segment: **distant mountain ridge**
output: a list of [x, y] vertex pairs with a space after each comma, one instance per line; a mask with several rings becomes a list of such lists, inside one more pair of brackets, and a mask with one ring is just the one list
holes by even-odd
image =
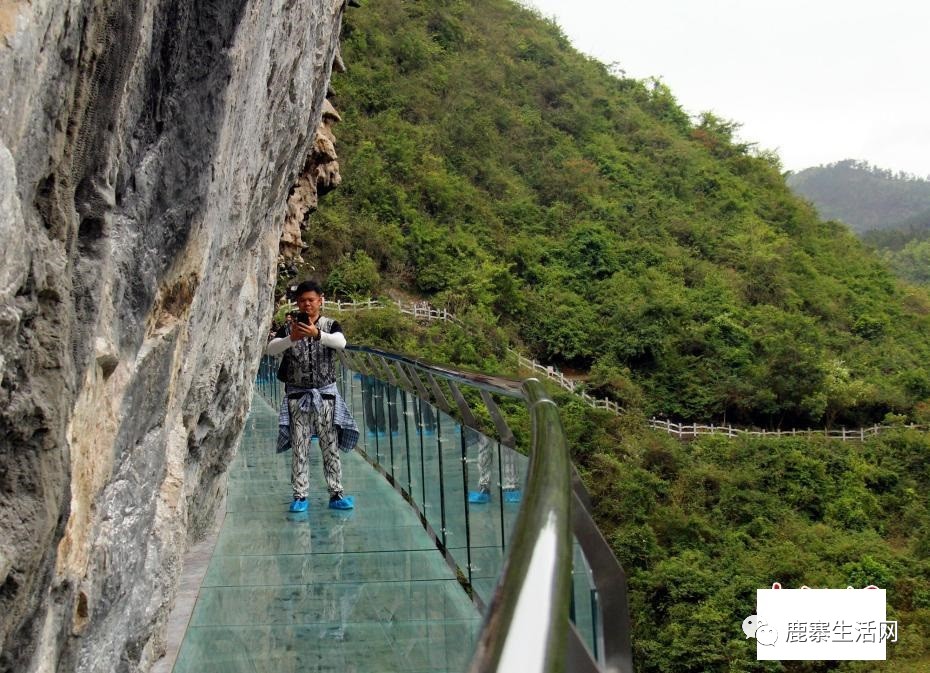
[[903, 173], [897, 173], [871, 165], [867, 162], [847, 159], [831, 164], [805, 169], [787, 176], [787, 183], [796, 193], [812, 202], [823, 218], [839, 220], [847, 224], [858, 233], [878, 229], [911, 228], [913, 221], [930, 219], [930, 180]]

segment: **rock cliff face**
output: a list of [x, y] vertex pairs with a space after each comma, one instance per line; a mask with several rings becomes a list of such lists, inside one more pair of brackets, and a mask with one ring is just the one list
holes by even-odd
[[304, 167], [288, 199], [287, 208], [282, 235], [280, 249], [282, 260], [297, 258], [305, 246], [302, 240], [302, 231], [309, 215], [317, 209], [319, 197], [337, 187], [341, 182], [337, 155], [335, 149], [335, 137], [332, 130], [332, 125], [342, 119], [327, 99], [324, 104], [323, 119], [316, 133], [312, 149], [306, 160]]
[[275, 264], [288, 195], [314, 144], [338, 42], [343, 0], [4, 0], [0, 10], [0, 428], [0, 671], [143, 671], [159, 653], [161, 625], [168, 610], [184, 548], [210, 521], [224, 494], [223, 475], [242, 428], [271, 310]]

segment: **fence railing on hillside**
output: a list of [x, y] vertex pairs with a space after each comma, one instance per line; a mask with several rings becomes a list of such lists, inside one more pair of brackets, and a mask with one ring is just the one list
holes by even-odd
[[[903, 427], [912, 429], [927, 430], [928, 426], [913, 424], [903, 426], [881, 425], [851, 429], [803, 429], [773, 430], [740, 428], [727, 424], [688, 424], [653, 418], [646, 423], [652, 429], [665, 432], [680, 439], [690, 439], [705, 435], [718, 434], [730, 437], [747, 436], [770, 437], [805, 436], [822, 436], [843, 441], [862, 441], [891, 429]], [[412, 315], [415, 319], [438, 320], [466, 325], [445, 308], [438, 309], [425, 302], [405, 302], [397, 300], [389, 302], [370, 299], [356, 302], [326, 300], [325, 309], [340, 311], [359, 311], [386, 308], [389, 304], [405, 314]], [[618, 415], [624, 410], [617, 402], [604, 398], [595, 398], [580, 388], [581, 384], [566, 376], [557, 368], [526, 357], [509, 346], [506, 350], [515, 356], [520, 367], [542, 375], [565, 390], [577, 395], [592, 408], [608, 410]]]
[[897, 425], [879, 425], [850, 429], [844, 427], [837, 429], [792, 429], [784, 430], [748, 429], [736, 427], [728, 424], [688, 424], [659, 419], [652, 417], [647, 424], [649, 428], [666, 432], [680, 439], [690, 439], [700, 436], [717, 434], [735, 438], [741, 436], [768, 437], [787, 437], [800, 436], [805, 437], [822, 436], [843, 441], [862, 441], [880, 434], [884, 431], [900, 428], [926, 430], [927, 426], [915, 424]]
[[418, 319], [437, 320], [459, 324], [464, 324], [445, 308], [436, 308], [425, 302], [412, 302], [406, 303], [398, 299], [387, 303], [381, 300], [368, 299], [361, 301], [349, 301], [327, 300], [324, 309], [340, 311], [359, 311], [386, 308], [389, 304], [397, 308], [400, 312]]
[[[420, 319], [433, 320], [440, 320], [464, 326], [466, 324], [445, 308], [436, 308], [425, 302], [412, 302], [406, 303], [400, 300], [395, 300], [388, 303], [381, 300], [368, 299], [360, 301], [346, 301], [326, 300], [325, 309], [339, 311], [360, 311], [384, 308], [390, 305], [397, 308], [400, 312]], [[583, 391], [578, 391], [579, 384], [552, 365], [546, 365], [534, 359], [528, 358], [509, 346], [506, 350], [516, 357], [519, 366], [530, 371], [541, 374], [567, 391], [578, 394], [592, 407], [611, 410], [618, 414], [623, 408], [615, 402], [605, 398], [595, 398]]]

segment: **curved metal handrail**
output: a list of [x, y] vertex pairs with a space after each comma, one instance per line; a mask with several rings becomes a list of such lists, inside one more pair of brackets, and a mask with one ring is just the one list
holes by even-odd
[[[515, 524], [510, 553], [490, 606], [469, 671], [476, 673], [487, 671], [561, 672], [565, 670], [570, 602], [572, 556], [570, 463], [564, 435], [555, 404], [546, 394], [542, 385], [537, 379], [528, 379], [522, 384], [532, 419], [532, 440], [526, 499]], [[530, 643], [540, 643], [540, 647], [533, 648]]]
[[[449, 384], [464, 425], [482, 432], [456, 386], [462, 384], [479, 389], [504, 443], [513, 444], [513, 437], [489, 393], [521, 399], [528, 405], [532, 427], [529, 473], [505, 564], [479, 634], [477, 647], [469, 669], [470, 673], [526, 671], [545, 673], [561, 673], [566, 670], [632, 673], [626, 576], [593, 520], [589, 508], [591, 503], [573, 467], [556, 405], [535, 377], [524, 381], [438, 365], [416, 357], [365, 346], [349, 345], [337, 354], [347, 368], [385, 379], [428, 401], [431, 397], [448, 412], [452, 407], [434, 379], [443, 379]], [[599, 638], [599, 657], [593, 657], [568, 619], [571, 607], [572, 536], [573, 530], [592, 569], [602, 614], [611, 625], [611, 638]], [[413, 373], [425, 375], [426, 383]]]
[[410, 365], [424, 371], [438, 375], [445, 379], [468, 385], [491, 392], [510, 397], [524, 399], [525, 395], [521, 382], [515, 379], [462, 369], [457, 369], [433, 363], [423, 359], [412, 356], [360, 345], [347, 344], [345, 350], [351, 352], [374, 355], [390, 361], [398, 362]]

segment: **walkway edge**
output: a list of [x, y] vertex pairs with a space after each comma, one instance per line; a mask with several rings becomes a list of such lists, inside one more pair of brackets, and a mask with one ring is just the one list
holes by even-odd
[[206, 573], [226, 516], [226, 495], [218, 505], [213, 525], [210, 531], [203, 540], [192, 545], [183, 556], [183, 565], [178, 590], [167, 620], [166, 631], [166, 649], [164, 655], [153, 663], [149, 673], [168, 673], [172, 672]]

